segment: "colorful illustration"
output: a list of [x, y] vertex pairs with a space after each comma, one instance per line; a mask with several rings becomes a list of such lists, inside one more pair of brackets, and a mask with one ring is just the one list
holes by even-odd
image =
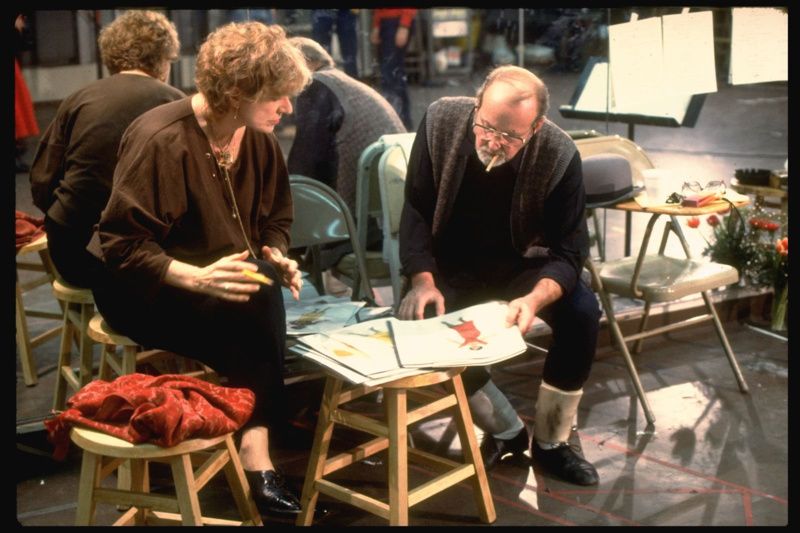
[[488, 343], [480, 338], [481, 332], [475, 325], [473, 320], [466, 321], [463, 317], [459, 317], [461, 324], [450, 324], [444, 321], [441, 322], [446, 326], [457, 332], [463, 338], [464, 342], [460, 344], [459, 348], [466, 347], [471, 350], [479, 350]]

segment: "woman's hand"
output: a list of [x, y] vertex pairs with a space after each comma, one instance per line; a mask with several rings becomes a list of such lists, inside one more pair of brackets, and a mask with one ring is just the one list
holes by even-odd
[[441, 316], [445, 310], [445, 303], [443, 295], [436, 286], [430, 273], [420, 273], [415, 275], [412, 280], [412, 288], [402, 300], [398, 309], [398, 318], [402, 320], [418, 320], [424, 318], [425, 307], [430, 303], [435, 303], [436, 316]]
[[264, 259], [271, 262], [281, 276], [281, 284], [290, 290], [295, 300], [299, 300], [299, 296], [302, 285], [302, 274], [298, 267], [297, 262], [284, 256], [280, 250], [276, 247], [262, 246], [262, 252]]
[[243, 270], [257, 271], [257, 266], [245, 260], [250, 252], [244, 251], [224, 257], [205, 267], [198, 267], [175, 260], [170, 262], [165, 279], [165, 283], [196, 292], [210, 294], [226, 300], [242, 302], [248, 301], [251, 293], [259, 291], [259, 285], [242, 273]]

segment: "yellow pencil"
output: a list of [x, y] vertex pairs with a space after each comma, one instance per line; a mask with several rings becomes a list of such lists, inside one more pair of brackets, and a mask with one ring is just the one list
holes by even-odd
[[245, 269], [241, 272], [248, 277], [263, 284], [271, 286], [273, 284], [273, 280], [266, 276], [260, 273]]

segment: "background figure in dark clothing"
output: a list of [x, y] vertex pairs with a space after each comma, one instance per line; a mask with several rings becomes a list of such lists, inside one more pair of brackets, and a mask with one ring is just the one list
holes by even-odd
[[343, 69], [345, 73], [354, 78], [358, 78], [357, 53], [358, 53], [357, 18], [358, 9], [313, 9], [312, 14], [312, 36], [315, 41], [322, 45], [328, 53], [332, 55], [332, 38], [334, 27], [337, 37], [343, 62]]
[[85, 249], [110, 194], [118, 147], [123, 133], [133, 120], [150, 108], [184, 97], [183, 93], [165, 83], [169, 76], [171, 62], [178, 58], [179, 42], [175, 26], [160, 13], [134, 10], [125, 13], [103, 28], [98, 39], [101, 57], [111, 76], [91, 83], [66, 98], [59, 107], [55, 117], [44, 133], [34, 158], [31, 173], [31, 185], [34, 204], [44, 212], [49, 252], [60, 276], [69, 283], [82, 287], [90, 287], [103, 270], [100, 261]]
[[521, 454], [529, 448], [538, 464], [565, 481], [582, 485], [598, 484], [596, 468], [570, 448], [568, 440], [594, 356], [600, 315], [597, 299], [579, 277], [589, 251], [580, 155], [570, 136], [544, 117], [550, 103], [547, 88], [537, 76], [517, 66], [495, 68], [487, 77], [476, 98], [444, 97], [430, 105], [417, 131], [409, 162], [399, 239], [402, 268], [412, 285], [398, 307], [399, 319], [422, 319], [429, 304], [438, 315], [492, 299], [508, 300], [507, 324], [527, 333], [538, 315], [552, 328], [553, 341], [548, 352], [537, 400], [533, 442], [529, 444], [528, 432], [510, 402], [493, 383], [484, 367], [470, 366], [464, 373], [464, 382], [474, 421], [486, 434], [480, 450], [489, 469], [506, 453]]
[[[359, 158], [364, 149], [384, 134], [405, 133], [406, 129], [392, 106], [374, 89], [335, 68], [333, 59], [319, 43], [303, 36], [289, 39], [303, 54], [312, 72], [312, 83], [297, 97], [295, 113], [296, 132], [288, 158], [288, 169], [291, 174], [300, 174], [319, 180], [339, 192], [351, 212], [355, 213], [356, 186]], [[352, 252], [350, 242], [322, 247], [318, 267], [324, 271], [332, 267], [346, 254]], [[367, 249], [380, 249], [382, 233], [373, 217], [367, 220]]]
[[381, 92], [396, 110], [407, 130], [415, 129], [411, 117], [410, 101], [407, 89], [407, 78], [405, 70], [405, 57], [417, 9], [374, 9], [373, 14], [373, 22], [370, 38], [371, 42], [379, 46], [379, 53], [381, 80]]

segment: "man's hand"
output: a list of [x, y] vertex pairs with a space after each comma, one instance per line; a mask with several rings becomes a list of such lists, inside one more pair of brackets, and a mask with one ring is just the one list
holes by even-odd
[[527, 334], [533, 323], [538, 310], [532, 294], [530, 293], [522, 297], [512, 300], [509, 304], [506, 319], [506, 327], [516, 324], [524, 337]]
[[419, 320], [424, 318], [425, 307], [430, 303], [434, 303], [437, 317], [443, 315], [445, 311], [445, 303], [443, 295], [436, 287], [431, 274], [426, 272], [413, 275], [412, 281], [412, 288], [403, 299], [398, 309], [398, 317], [402, 320]]
[[555, 280], [548, 278], [542, 278], [536, 284], [531, 292], [519, 298], [512, 300], [509, 304], [506, 320], [506, 326], [517, 325], [522, 335], [526, 335], [530, 329], [539, 310], [560, 298], [564, 294], [561, 287]]
[[262, 246], [262, 254], [264, 259], [271, 262], [281, 276], [281, 284], [290, 290], [295, 300], [299, 300], [299, 294], [302, 287], [302, 275], [298, 267], [297, 262], [284, 256], [278, 248], [266, 246]]

